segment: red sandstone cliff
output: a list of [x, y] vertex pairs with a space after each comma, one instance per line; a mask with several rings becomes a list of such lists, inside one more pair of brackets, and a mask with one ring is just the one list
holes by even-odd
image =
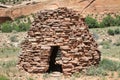
[[[42, 2], [34, 4], [25, 5], [19, 6], [18, 5], [11, 8], [0, 8], [0, 17], [4, 17], [8, 16], [12, 18], [13, 19], [20, 16], [24, 15], [28, 15], [32, 13], [34, 13], [40, 10], [45, 9], [53, 9], [59, 7], [67, 7], [72, 8], [80, 12], [89, 4], [91, 0], [47, 0], [47, 2]], [[96, 0], [82, 12], [83, 15], [92, 14], [97, 14], [112, 13], [119, 13], [120, 9], [120, 0]]]

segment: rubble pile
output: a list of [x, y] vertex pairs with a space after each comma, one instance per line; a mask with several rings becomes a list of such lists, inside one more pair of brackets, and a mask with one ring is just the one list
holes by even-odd
[[97, 48], [98, 46], [94, 39], [93, 38], [92, 33], [91, 35], [88, 29], [88, 28], [81, 17], [77, 12], [71, 9], [68, 9], [64, 7], [63, 8], [59, 8], [54, 10], [45, 10], [41, 11], [36, 14], [36, 17], [32, 24], [27, 36], [25, 40], [21, 45], [22, 51], [19, 57], [19, 68], [28, 72], [33, 73], [42, 73], [47, 72], [47, 69], [48, 71], [50, 65], [49, 65], [51, 53], [51, 47], [58, 46], [60, 49], [59, 55], [60, 54], [59, 58], [56, 59], [55, 64], [60, 64], [62, 67], [62, 71], [64, 75], [71, 75], [72, 73], [81, 71], [89, 67], [90, 66], [99, 64], [100, 58], [100, 52]]

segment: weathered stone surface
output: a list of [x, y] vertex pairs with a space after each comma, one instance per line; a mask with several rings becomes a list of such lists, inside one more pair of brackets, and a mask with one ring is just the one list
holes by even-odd
[[36, 73], [46, 72], [48, 69], [50, 65], [49, 64], [51, 52], [51, 47], [54, 46], [59, 46], [60, 48], [59, 53], [58, 51], [59, 56], [57, 56], [56, 61], [56, 62], [54, 63], [62, 65], [63, 73], [66, 75], [71, 75], [72, 73], [81, 71], [92, 65], [96, 65], [99, 63], [100, 59], [100, 52], [97, 48], [97, 45], [91, 34], [89, 32], [88, 28], [85, 24], [81, 17], [74, 11], [70, 9], [64, 8], [59, 8], [55, 10], [49, 10], [39, 11], [41, 12], [37, 13], [36, 18], [32, 24], [32, 25], [29, 31], [28, 30], [28, 35], [25, 41], [21, 44], [22, 50], [22, 52], [19, 57], [20, 60], [18, 64], [19, 64], [19, 68], [26, 71]]

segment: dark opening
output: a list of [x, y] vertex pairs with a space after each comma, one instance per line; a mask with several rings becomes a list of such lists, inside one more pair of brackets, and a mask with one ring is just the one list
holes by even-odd
[[51, 48], [51, 52], [49, 64], [49, 68], [47, 72], [49, 73], [52, 72], [56, 71], [61, 72], [62, 72], [62, 65], [58, 64], [55, 64], [56, 61], [55, 60], [58, 55], [59, 55], [60, 47], [58, 46], [52, 46]]
[[0, 23], [3, 23], [7, 21], [12, 21], [12, 18], [10, 17], [0, 17]]

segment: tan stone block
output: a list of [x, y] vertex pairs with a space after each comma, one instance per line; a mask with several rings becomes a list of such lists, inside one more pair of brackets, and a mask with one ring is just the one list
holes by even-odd
[[41, 46], [41, 49], [51, 49], [51, 47], [49, 46]]
[[68, 46], [60, 46], [60, 48], [66, 50], [70, 50], [70, 47]]

